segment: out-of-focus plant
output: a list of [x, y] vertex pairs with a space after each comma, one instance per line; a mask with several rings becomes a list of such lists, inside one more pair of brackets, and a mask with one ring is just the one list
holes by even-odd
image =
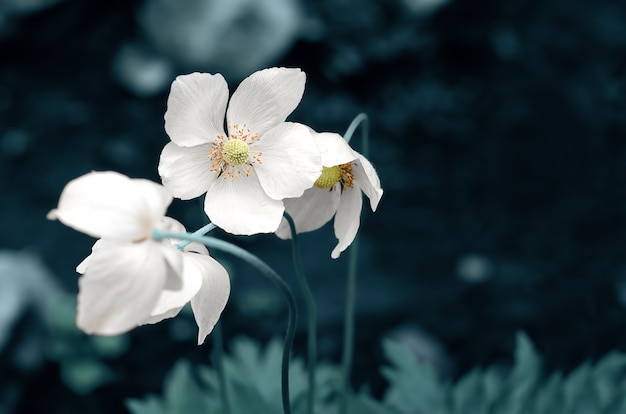
[[76, 312], [76, 299], [66, 294], [56, 302], [50, 309], [47, 316], [47, 324], [49, 328], [49, 337], [47, 338], [46, 357], [59, 364], [61, 378], [64, 384], [77, 394], [86, 394], [99, 387], [114, 380], [115, 376], [105, 363], [107, 359], [116, 358], [124, 354], [129, 346], [129, 339], [127, 335], [123, 335], [107, 337], [85, 335], [75, 326]]
[[[367, 392], [350, 393], [350, 414], [618, 414], [626, 412], [626, 353], [611, 352], [596, 362], [585, 362], [567, 374], [559, 372], [544, 376], [541, 359], [530, 340], [524, 333], [517, 334], [514, 362], [511, 367], [493, 366], [475, 369], [453, 382], [437, 375], [431, 365], [418, 360], [408, 348], [388, 339], [381, 344], [389, 365], [381, 368], [382, 375], [388, 380], [389, 385], [382, 399], [377, 401]], [[243, 337], [232, 342], [232, 354], [224, 358], [224, 374], [233, 396], [232, 414], [263, 413], [280, 413], [280, 390], [273, 381], [266, 381], [280, 373], [281, 344], [275, 339], [264, 347], [259, 343]], [[173, 368], [165, 383], [162, 396], [151, 395], [143, 399], [128, 399], [126, 405], [133, 414], [170, 414], [184, 412], [224, 413], [218, 393], [219, 387], [215, 368], [204, 366], [193, 367], [182, 359]], [[341, 367], [331, 364], [319, 364], [316, 377], [317, 388], [316, 413], [338, 413], [340, 401], [335, 391], [341, 379]], [[290, 368], [292, 383], [291, 395], [294, 413], [304, 413], [307, 380], [302, 361], [294, 357]]]

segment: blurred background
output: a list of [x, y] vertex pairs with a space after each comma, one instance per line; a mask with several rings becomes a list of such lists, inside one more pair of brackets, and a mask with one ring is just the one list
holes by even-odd
[[[546, 371], [568, 370], [586, 359], [595, 359], [613, 349], [626, 350], [626, 4], [607, 0], [487, 0], [108, 0], [1, 0], [0, 15], [0, 412], [97, 413], [124, 412], [123, 399], [161, 392], [162, 379], [179, 357], [207, 364], [211, 343], [195, 346], [196, 328], [191, 313], [114, 338], [87, 337], [73, 328], [77, 275], [74, 267], [89, 253], [93, 240], [45, 218], [68, 181], [91, 170], [112, 170], [158, 181], [158, 156], [168, 139], [162, 126], [169, 86], [176, 75], [196, 71], [223, 72], [233, 92], [240, 80], [258, 69], [278, 65], [302, 68], [308, 75], [305, 96], [290, 120], [306, 123], [317, 130], [343, 132], [358, 112], [368, 113], [371, 126], [370, 159], [377, 168], [385, 193], [376, 213], [364, 211], [361, 233], [354, 386], [369, 385], [378, 396], [386, 386], [379, 374], [381, 337], [392, 337], [407, 345], [444, 375], [456, 378], [475, 366], [511, 362], [515, 331], [525, 330], [544, 357]], [[285, 302], [257, 272], [231, 257], [216, 254], [234, 278], [232, 295], [222, 319], [226, 340], [243, 334], [264, 341], [285, 331]], [[339, 361], [347, 254], [334, 262], [329, 255], [336, 242], [330, 227], [302, 237], [304, 263], [318, 303], [321, 359]], [[289, 243], [268, 235], [237, 239], [216, 230], [215, 234], [251, 250], [293, 282]], [[200, 201], [175, 202], [169, 211], [192, 231], [206, 223]], [[304, 355], [304, 320], [302, 316], [294, 353]], [[352, 143], [360, 150], [359, 133]]]

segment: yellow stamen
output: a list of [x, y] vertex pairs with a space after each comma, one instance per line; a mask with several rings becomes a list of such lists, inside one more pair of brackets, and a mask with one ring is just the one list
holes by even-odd
[[328, 189], [334, 186], [341, 178], [341, 170], [339, 166], [334, 166], [330, 167], [324, 167], [320, 176], [315, 182], [314, 185], [320, 188], [324, 189]]
[[247, 143], [239, 139], [232, 139], [223, 144], [222, 152], [223, 160], [227, 163], [233, 166], [237, 166], [242, 164], [246, 162], [250, 154], [250, 151]]

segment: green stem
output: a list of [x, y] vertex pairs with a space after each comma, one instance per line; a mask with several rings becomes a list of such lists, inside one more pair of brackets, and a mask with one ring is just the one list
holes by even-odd
[[283, 410], [284, 414], [291, 414], [291, 409], [289, 389], [289, 370], [290, 354], [292, 349], [297, 319], [297, 310], [295, 298], [291, 290], [282, 277], [263, 261], [256, 256], [241, 248], [228, 242], [211, 237], [203, 236], [192, 234], [165, 232], [155, 229], [152, 231], [152, 239], [157, 240], [165, 238], [170, 238], [203, 243], [208, 247], [217, 249], [233, 255], [247, 262], [251, 265], [256, 268], [275, 284], [282, 292], [286, 299], [289, 311], [287, 327], [284, 343], [281, 374], [281, 383]]
[[358, 236], [351, 245], [346, 288], [346, 299], [344, 319], [344, 331], [342, 357], [342, 377], [341, 408], [340, 413], [344, 414], [348, 412], [348, 404], [350, 388], [350, 380], [353, 361], [355, 315], [356, 291], [358, 256]]
[[298, 238], [294, 222], [291, 216], [285, 212], [284, 216], [290, 227], [292, 244], [292, 254], [294, 263], [295, 271], [299, 285], [305, 299], [308, 321], [307, 349], [308, 357], [308, 377], [309, 383], [307, 409], [307, 414], [313, 414], [314, 410], [315, 394], [316, 385], [315, 384], [315, 376], [317, 357], [316, 308], [315, 300], [307, 281], [303, 268], [299, 247]]
[[[347, 414], [349, 403], [350, 381], [353, 362], [355, 321], [356, 290], [357, 280], [358, 250], [358, 233], [351, 245], [346, 286], [345, 315], [344, 313], [344, 330], [342, 356], [342, 378], [340, 404], [340, 414]], [[369, 151], [369, 121], [366, 114], [360, 112], [353, 120], [344, 134], [344, 138], [349, 142], [357, 128], [362, 124], [362, 154], [367, 158]]]
[[[195, 235], [199, 235], [201, 236], [206, 234], [216, 228], [217, 226], [212, 223], [208, 223], [208, 224], [204, 226], [198, 230], [193, 233]], [[182, 251], [185, 247], [191, 243], [192, 242], [188, 240], [184, 240], [176, 244], [175, 247]]]
[[223, 363], [224, 347], [223, 331], [222, 330], [221, 322], [218, 322], [215, 326], [212, 333], [213, 345], [212, 360], [216, 368], [220, 385], [220, 397], [222, 401], [222, 407], [224, 414], [232, 414], [229, 391]]

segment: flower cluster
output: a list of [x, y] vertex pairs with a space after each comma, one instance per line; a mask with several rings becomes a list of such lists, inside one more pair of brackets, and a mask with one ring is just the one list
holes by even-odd
[[182, 249], [176, 240], [154, 238], [154, 231], [185, 233], [184, 225], [164, 215], [173, 197], [188, 200], [205, 194], [204, 211], [213, 224], [232, 234], [241, 235], [273, 233], [282, 238], [289, 238], [291, 233], [283, 217], [285, 211], [291, 215], [299, 233], [318, 229], [333, 218], [338, 244], [330, 255], [335, 259], [353, 242], [359, 227], [363, 192], [369, 199], [374, 212], [382, 195], [379, 178], [369, 161], [352, 149], [340, 135], [333, 133], [318, 133], [304, 125], [285, 121], [302, 99], [306, 76], [300, 69], [270, 68], [255, 73], [244, 80], [230, 98], [226, 82], [220, 74], [194, 73], [177, 77], [172, 85], [165, 116], [165, 130], [171, 140], [162, 151], [158, 168], [163, 185], [140, 179], [131, 179], [116, 172], [91, 172], [68, 183], [61, 195], [58, 206], [47, 216], [98, 239], [89, 255], [76, 269], [80, 273], [77, 318], [78, 327], [88, 333], [111, 335], [123, 333], [139, 325], [153, 323], [174, 316], [190, 301], [199, 329], [198, 343], [202, 343], [217, 321], [226, 304], [230, 291], [229, 277], [224, 268], [210, 256], [203, 245], [193, 242]]

